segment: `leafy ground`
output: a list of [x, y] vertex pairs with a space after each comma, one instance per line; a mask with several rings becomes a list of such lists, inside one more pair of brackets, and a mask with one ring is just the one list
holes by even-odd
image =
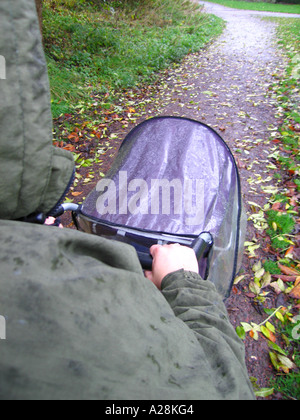
[[[277, 131], [271, 133], [274, 150], [269, 156], [273, 161], [276, 167], [274, 177], [277, 181], [277, 191], [273, 192], [271, 199], [265, 208], [266, 221], [268, 225], [267, 233], [267, 252], [274, 256], [264, 259], [262, 269], [259, 262], [255, 269], [260, 270], [259, 277], [254, 269], [253, 291], [257, 302], [264, 304], [266, 298], [264, 289], [271, 286], [281, 301], [279, 306], [268, 311], [264, 308], [265, 313], [270, 313], [273, 324], [266, 322], [260, 331], [269, 341], [270, 350], [269, 355], [273, 366], [277, 372], [277, 377], [272, 382], [275, 391], [280, 392], [283, 398], [300, 399], [300, 363], [299, 328], [294, 323], [299, 322], [300, 276], [300, 240], [299, 230], [300, 164], [299, 144], [300, 132], [299, 92], [300, 68], [300, 21], [295, 19], [277, 20], [278, 25], [277, 34], [279, 46], [284, 48], [289, 60], [285, 71], [271, 89], [272, 97], [276, 100], [278, 125]], [[287, 299], [285, 304], [282, 295]], [[279, 341], [283, 346], [278, 346]]]
[[[270, 22], [231, 12], [223, 18], [227, 20], [227, 28], [218, 40], [199, 53], [189, 54], [187, 58], [163, 71], [155, 83], [118, 91], [107, 89], [105, 93], [94, 89], [89, 92], [89, 99], [81, 102], [72, 111], [57, 118], [55, 122], [55, 144], [73, 151], [77, 164], [77, 181], [68, 198], [80, 203], [110, 167], [127, 132], [139, 122], [154, 115], [177, 115], [190, 117], [203, 121], [218, 131], [233, 150], [240, 170], [244, 200], [249, 220], [248, 231], [242, 270], [237, 279], [227, 306], [231, 321], [238, 333], [245, 342], [247, 366], [258, 396], [276, 399], [299, 399], [299, 328], [300, 288], [299, 181], [299, 135], [300, 131], [299, 102], [299, 21], [295, 19]], [[279, 42], [278, 48], [273, 42], [276, 38]]]

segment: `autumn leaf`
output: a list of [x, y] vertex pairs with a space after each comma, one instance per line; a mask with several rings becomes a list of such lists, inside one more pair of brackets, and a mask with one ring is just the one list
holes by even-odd
[[291, 245], [287, 251], [285, 253], [285, 257], [289, 256], [290, 254], [292, 256], [294, 250], [294, 246]]
[[278, 313], [277, 311], [275, 315], [277, 318], [278, 319], [283, 323], [285, 322], [284, 319], [284, 318], [281, 312], [278, 311]]
[[275, 327], [270, 322], [266, 322], [266, 326], [271, 332], [275, 333]]
[[297, 277], [295, 284], [296, 284], [296, 285], [289, 294], [290, 297], [291, 295], [291, 297], [296, 299], [300, 299], [300, 277]]
[[256, 295], [260, 295], [259, 294], [261, 290], [261, 289], [258, 285], [258, 284], [252, 281], [249, 284], [249, 290]]
[[80, 140], [78, 135], [78, 131], [76, 132], [71, 133], [68, 137], [69, 140], [72, 140], [76, 143], [80, 141], [78, 140]]
[[300, 272], [293, 268], [285, 266], [279, 263], [278, 262], [278, 266], [284, 274], [289, 275], [299, 275], [300, 277]]
[[282, 204], [281, 202], [275, 202], [272, 206], [272, 210], [276, 210], [277, 211], [281, 208]]
[[254, 264], [252, 268], [253, 272], [255, 272], [259, 271], [262, 267], [262, 265], [261, 261], [258, 261], [258, 262]]
[[262, 279], [261, 288], [265, 288], [269, 286], [271, 282], [272, 278], [270, 273], [268, 272], [267, 272], [263, 275]]
[[295, 369], [296, 367], [296, 365], [288, 358], [287, 357], [280, 354], [277, 355], [277, 356], [280, 363], [280, 369], [284, 371], [285, 373], [289, 373], [289, 370]]
[[270, 283], [270, 286], [274, 289], [275, 293], [279, 295], [280, 294], [283, 292], [285, 292], [285, 287], [283, 281], [280, 279], [279, 279], [275, 282]]
[[270, 341], [269, 340], [268, 344], [270, 348], [281, 354], [285, 356], [287, 356], [287, 354], [281, 347], [274, 343]]
[[256, 341], [258, 341], [259, 337], [258, 332], [258, 330], [254, 328], [255, 329], [252, 329], [249, 333], [250, 337], [254, 339]]
[[274, 388], [260, 388], [262, 389], [255, 390], [255, 394], [257, 397], [261, 397], [265, 398], [273, 394], [274, 392]]
[[278, 371], [280, 370], [280, 366], [277, 356], [277, 354], [273, 352], [270, 352], [269, 355], [272, 363], [275, 369]]
[[241, 281], [244, 279], [245, 275], [239, 275], [241, 276], [237, 276], [234, 281], [234, 285], [236, 285]]
[[263, 268], [259, 269], [259, 270], [255, 272], [255, 277], [259, 279], [265, 274], [265, 270], [266, 269]]
[[264, 326], [261, 326], [261, 331], [266, 338], [268, 338], [271, 342], [275, 343], [276, 341], [276, 337], [272, 331], [268, 328]]
[[295, 282], [297, 278], [298, 277], [294, 275], [294, 276], [279, 274], [280, 275], [274, 274], [273, 273], [273, 277], [274, 277], [278, 279], [280, 279], [285, 282]]
[[252, 329], [249, 333], [250, 337], [253, 338], [255, 337], [255, 333]]
[[69, 144], [64, 147], [63, 148], [63, 149], [71, 152], [75, 152], [75, 146], [71, 144]]

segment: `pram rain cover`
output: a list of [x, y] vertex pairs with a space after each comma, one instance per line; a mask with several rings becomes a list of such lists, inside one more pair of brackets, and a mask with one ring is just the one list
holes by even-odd
[[206, 262], [200, 263], [200, 275], [207, 273], [207, 279], [213, 282], [221, 295], [227, 296], [231, 289], [242, 255], [246, 225], [241, 194], [241, 189], [238, 171], [233, 155], [224, 141], [214, 130], [202, 123], [187, 118], [171, 117], [158, 117], [147, 120], [133, 129], [126, 137], [111, 169], [105, 178], [101, 179], [82, 205], [79, 220], [81, 230], [130, 243], [138, 249], [148, 249], [154, 243], [164, 243], [177, 242], [188, 245], [203, 232], [209, 232], [213, 238], [213, 247]]

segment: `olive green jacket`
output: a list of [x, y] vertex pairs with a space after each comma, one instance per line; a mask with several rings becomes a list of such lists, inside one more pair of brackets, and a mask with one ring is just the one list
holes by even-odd
[[0, 314], [6, 320], [6, 340], [0, 340], [0, 399], [121, 399], [125, 400], [190, 399], [254, 399], [244, 360], [244, 347], [230, 323], [222, 300], [211, 283], [203, 281], [198, 275], [182, 271], [171, 274], [164, 279], [161, 292], [144, 276], [135, 251], [132, 247], [72, 230], [28, 224], [17, 220], [38, 211], [47, 214], [61, 197], [73, 171], [72, 156], [52, 147], [51, 115], [49, 105], [49, 90], [35, 7], [33, 0], [0, 0], [0, 53], [6, 60], [6, 78], [0, 82]]
[[65, 151], [52, 146], [52, 123], [49, 88], [47, 69], [38, 26], [34, 0], [0, 0], [0, 55], [4, 58], [6, 79], [2, 79], [0, 74], [0, 219], [18, 219], [29, 215], [37, 211], [47, 213], [53, 208], [62, 195], [72, 175], [74, 166], [72, 155]]

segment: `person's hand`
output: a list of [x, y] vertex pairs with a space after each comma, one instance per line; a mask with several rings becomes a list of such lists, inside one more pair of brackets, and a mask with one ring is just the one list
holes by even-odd
[[175, 272], [182, 269], [186, 271], [190, 271], [198, 273], [199, 269], [198, 262], [194, 251], [190, 248], [182, 246], [178, 244], [174, 244], [170, 245], [155, 245], [150, 248], [150, 252], [153, 258], [153, 264], [152, 271], [146, 271], [145, 276], [151, 281], [161, 290], [161, 284], [164, 277], [171, 273]]
[[[56, 220], [56, 219], [52, 217], [48, 217], [45, 222], [45, 225], [49, 225], [50, 226], [54, 225], [54, 224]], [[61, 224], [59, 224], [59, 228], [63, 228], [63, 225]]]

